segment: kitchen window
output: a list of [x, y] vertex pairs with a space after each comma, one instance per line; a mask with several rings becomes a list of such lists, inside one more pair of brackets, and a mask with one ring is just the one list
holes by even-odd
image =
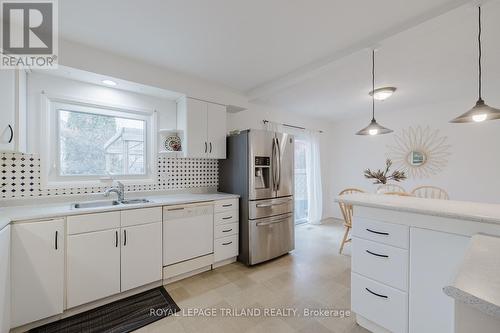
[[116, 107], [78, 102], [56, 100], [48, 98], [47, 132], [49, 140], [46, 155], [50, 165], [46, 165], [46, 177], [47, 185], [81, 182], [86, 185], [90, 182], [98, 182], [103, 179], [138, 180], [152, 181], [152, 171], [150, 167], [152, 163], [154, 112], [142, 112]]

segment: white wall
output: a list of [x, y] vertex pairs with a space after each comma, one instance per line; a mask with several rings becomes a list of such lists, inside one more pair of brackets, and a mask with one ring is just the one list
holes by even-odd
[[[448, 164], [440, 173], [425, 179], [408, 179], [400, 184], [408, 191], [419, 185], [434, 185], [444, 188], [449, 193], [452, 200], [461, 200], [500, 203], [500, 178], [498, 174], [500, 167], [500, 120], [476, 124], [450, 124], [450, 120], [466, 111], [474, 104], [473, 100], [461, 98], [456, 101], [430, 105], [420, 105], [394, 113], [384, 113], [377, 116], [377, 122], [396, 131], [410, 126], [414, 127], [419, 125], [439, 129], [441, 134], [448, 137], [448, 141], [451, 146], [451, 155], [448, 159]], [[363, 170], [367, 168], [378, 169], [384, 166], [386, 155], [390, 150], [386, 146], [394, 143], [394, 134], [370, 137], [356, 136], [354, 133], [368, 124], [369, 120], [369, 113], [364, 116], [336, 122], [332, 129], [332, 140], [334, 144], [328, 148], [328, 153], [332, 155], [332, 176], [328, 185], [334, 195], [347, 187], [357, 187], [373, 192], [378, 185], [374, 185], [363, 177]], [[490, 105], [500, 106], [500, 97], [491, 96], [487, 100]], [[335, 216], [340, 217], [337, 205], [335, 205]], [[388, 99], [385, 103], [391, 103]]]
[[331, 189], [331, 157], [329, 154], [331, 142], [331, 130], [332, 124], [328, 121], [299, 115], [284, 111], [255, 104], [250, 104], [248, 110], [232, 114], [228, 113], [228, 130], [241, 129], [264, 129], [263, 119], [271, 121], [304, 127], [311, 129], [323, 130], [320, 143], [323, 195], [323, 218], [332, 216], [333, 212], [333, 205]]
[[31, 154], [39, 152], [41, 113], [41, 95], [42, 91], [49, 95], [53, 95], [94, 102], [147, 110], [157, 110], [158, 116], [159, 128], [176, 128], [176, 105], [175, 101], [135, 93], [68, 79], [34, 72], [28, 75], [27, 84], [27, 102], [28, 150]]

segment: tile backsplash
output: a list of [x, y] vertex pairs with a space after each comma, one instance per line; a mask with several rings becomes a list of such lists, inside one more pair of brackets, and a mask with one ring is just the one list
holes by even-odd
[[[40, 159], [37, 154], [5, 153], [0, 153], [0, 199], [31, 197], [42, 197], [64, 195], [102, 193], [107, 186], [62, 188], [52, 189], [43, 188], [40, 181]], [[157, 162], [157, 180], [154, 184], [142, 185], [126, 185], [126, 192], [143, 191], [178, 190], [183, 189], [218, 186], [218, 161], [211, 159], [173, 158], [159, 156]]]

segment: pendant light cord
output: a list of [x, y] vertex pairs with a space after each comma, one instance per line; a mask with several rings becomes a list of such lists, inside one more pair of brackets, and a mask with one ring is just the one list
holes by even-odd
[[482, 32], [481, 23], [481, 6], [478, 6], [479, 13], [478, 26], [479, 24], [478, 31], [478, 46], [479, 50], [478, 57], [478, 62], [479, 82], [478, 88], [479, 96], [479, 100], [482, 100], [482, 68], [481, 61], [482, 53], [481, 36]]
[[374, 89], [375, 83], [375, 51], [376, 50], [372, 49], [372, 120], [375, 120], [374, 113], [375, 115], [375, 92], [374, 94], [375, 87]]

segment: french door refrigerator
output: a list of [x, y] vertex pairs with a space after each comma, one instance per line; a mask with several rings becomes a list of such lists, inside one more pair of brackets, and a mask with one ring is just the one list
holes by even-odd
[[254, 265], [287, 253], [294, 249], [294, 137], [288, 134], [254, 129], [239, 132], [241, 133], [227, 137], [227, 159], [219, 161], [219, 191], [240, 194], [240, 208], [239, 253], [238, 260], [248, 265]]

